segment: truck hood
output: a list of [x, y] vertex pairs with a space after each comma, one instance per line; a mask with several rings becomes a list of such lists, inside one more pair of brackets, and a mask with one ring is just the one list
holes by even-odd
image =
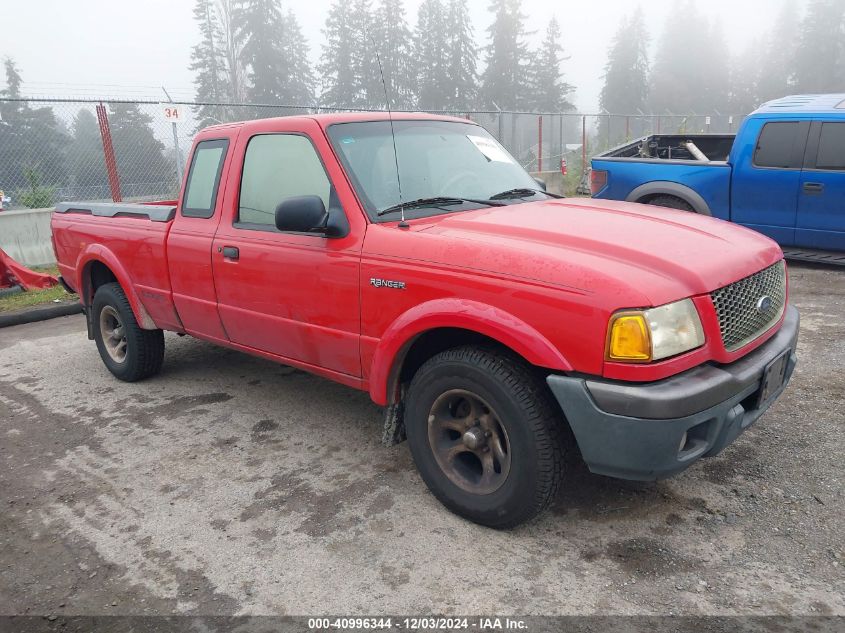
[[782, 258], [782, 251], [776, 243], [763, 235], [727, 222], [692, 213], [626, 202], [579, 199], [563, 199], [483, 209], [440, 217], [433, 223], [415, 224], [412, 230], [437, 239], [426, 247], [426, 260], [514, 276], [594, 292], [615, 292], [624, 295], [627, 307], [660, 305], [689, 296], [707, 293], [754, 273]]

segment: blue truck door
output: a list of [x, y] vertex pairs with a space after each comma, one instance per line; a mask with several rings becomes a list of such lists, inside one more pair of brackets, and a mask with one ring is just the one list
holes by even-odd
[[805, 247], [823, 249], [845, 250], [845, 120], [832, 121], [815, 121], [812, 125], [807, 148], [807, 155], [801, 180], [796, 232], [796, 245]]
[[795, 245], [795, 231], [801, 173], [810, 123], [806, 121], [751, 119], [740, 135], [748, 140], [739, 149], [734, 165], [731, 188], [731, 220], [767, 235], [783, 245]]

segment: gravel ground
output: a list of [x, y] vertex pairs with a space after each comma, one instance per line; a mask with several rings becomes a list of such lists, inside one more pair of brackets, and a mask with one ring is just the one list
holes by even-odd
[[341, 614], [380, 613], [845, 615], [842, 425], [845, 418], [845, 271], [797, 266], [791, 268], [792, 298], [803, 314], [798, 367], [788, 391], [756, 425], [720, 456], [700, 462], [677, 478], [652, 484], [633, 484], [591, 475], [582, 468], [571, 473], [552, 511], [533, 523], [506, 533], [476, 526], [446, 512], [427, 491], [413, 468], [407, 446], [381, 447], [381, 414], [366, 395], [291, 369], [186, 338], [169, 337], [164, 373], [133, 386], [115, 381], [104, 368], [79, 316], [0, 330], [0, 614]]

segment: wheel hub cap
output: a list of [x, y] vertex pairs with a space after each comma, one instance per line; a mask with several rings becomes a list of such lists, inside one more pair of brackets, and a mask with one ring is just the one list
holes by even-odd
[[478, 395], [465, 390], [457, 389], [447, 391], [437, 398], [433, 404], [428, 419], [428, 437], [431, 450], [440, 469], [455, 485], [468, 492], [481, 495], [492, 493], [503, 485], [508, 476], [511, 464], [509, 438], [496, 412]]
[[111, 306], [105, 306], [100, 313], [99, 323], [101, 337], [107, 353], [114, 362], [121, 363], [126, 359], [127, 347], [127, 340], [123, 324], [119, 314], [116, 309]]

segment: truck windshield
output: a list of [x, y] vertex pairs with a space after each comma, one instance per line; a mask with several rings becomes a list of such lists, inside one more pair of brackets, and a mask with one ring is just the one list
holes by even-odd
[[[539, 188], [538, 184], [490, 134], [477, 125], [446, 121], [401, 119], [394, 121], [396, 156], [389, 121], [342, 123], [329, 126], [328, 135], [372, 221], [393, 221], [400, 216], [399, 204], [416, 201], [412, 208], [405, 208], [405, 217], [410, 219], [485, 207], [484, 201], [494, 198], [500, 203], [513, 203], [548, 197]], [[397, 178], [397, 164], [402, 193], [400, 200]], [[450, 204], [442, 204], [443, 199], [453, 199]], [[431, 198], [428, 204], [419, 203]]]

